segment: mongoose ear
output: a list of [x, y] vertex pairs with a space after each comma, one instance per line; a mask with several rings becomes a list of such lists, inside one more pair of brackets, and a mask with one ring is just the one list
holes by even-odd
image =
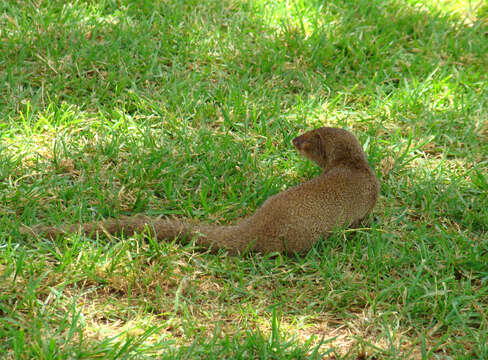
[[321, 128], [320, 130], [319, 128], [315, 135], [318, 143], [317, 146], [321, 154], [325, 156], [326, 152], [329, 150], [330, 144], [329, 145], [327, 137], [326, 133], [325, 128]]

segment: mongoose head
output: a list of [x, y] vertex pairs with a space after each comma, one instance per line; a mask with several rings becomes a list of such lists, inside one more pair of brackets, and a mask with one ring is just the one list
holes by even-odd
[[351, 133], [343, 129], [327, 127], [323, 127], [309, 131], [293, 139], [293, 144], [301, 154], [313, 161], [323, 169], [329, 169], [336, 166], [362, 167], [369, 166], [361, 146], [355, 136]]

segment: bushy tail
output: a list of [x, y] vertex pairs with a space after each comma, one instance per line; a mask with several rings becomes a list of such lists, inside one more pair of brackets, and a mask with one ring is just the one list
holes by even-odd
[[185, 239], [194, 240], [196, 244], [215, 250], [222, 248], [227, 250], [232, 253], [241, 253], [247, 250], [251, 242], [247, 240], [245, 234], [240, 230], [239, 225], [235, 226], [225, 226], [192, 224], [188, 222], [172, 219], [166, 219], [154, 218], [142, 215], [117, 218], [100, 221], [74, 225], [68, 225], [56, 227], [52, 226], [36, 226], [32, 227], [22, 226], [20, 230], [21, 234], [28, 235], [43, 236], [49, 238], [54, 239], [60, 236], [72, 233], [80, 233], [88, 237], [93, 237], [99, 235], [114, 235], [123, 234], [130, 237], [136, 233], [150, 232], [152, 237], [161, 240]]

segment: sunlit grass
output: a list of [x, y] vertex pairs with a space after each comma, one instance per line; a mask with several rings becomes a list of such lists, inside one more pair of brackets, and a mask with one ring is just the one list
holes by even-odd
[[[488, 256], [488, 57], [486, 6], [481, 2], [457, 1], [426, 2], [406, 1], [188, 1], [152, 2], [136, 1], [8, 2], [0, 3], [0, 102], [0, 348], [8, 358], [230, 358], [316, 359], [323, 358], [487, 358]], [[55, 242], [39, 238], [19, 238], [18, 225], [70, 223], [143, 212], [156, 216], [180, 216], [224, 224], [250, 214], [269, 196], [320, 173], [291, 148], [290, 140], [302, 131], [324, 125], [346, 127], [356, 133], [381, 181], [381, 197], [369, 223], [362, 229], [340, 231], [302, 256], [279, 256], [210, 254], [189, 244], [158, 243], [143, 234], [131, 238], [87, 239], [74, 234]]]

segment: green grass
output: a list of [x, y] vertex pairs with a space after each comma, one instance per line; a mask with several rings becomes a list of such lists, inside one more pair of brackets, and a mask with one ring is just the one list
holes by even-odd
[[[488, 358], [488, 8], [483, 1], [348, 0], [240, 1], [235, 0], [137, 1], [41, 1], [0, 2], [0, 352], [12, 359], [117, 358], [158, 358], [313, 359]], [[367, 229], [339, 231], [303, 256], [279, 256], [210, 254], [189, 244], [158, 243], [147, 237], [90, 239], [72, 235], [55, 242], [40, 238], [20, 238], [18, 225], [69, 223], [137, 213], [189, 217], [210, 222], [229, 223], [252, 213], [269, 196], [318, 174], [320, 170], [294, 152], [289, 140], [303, 131], [323, 125], [346, 127], [358, 135], [381, 182], [381, 197]]]

